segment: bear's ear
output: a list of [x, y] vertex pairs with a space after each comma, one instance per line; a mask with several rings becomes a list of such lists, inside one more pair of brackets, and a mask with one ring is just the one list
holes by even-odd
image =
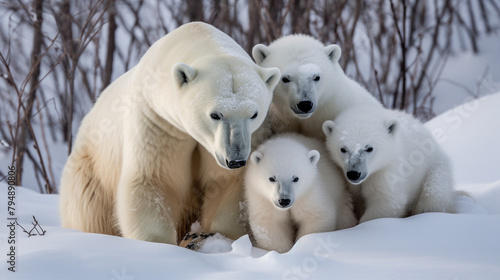
[[197, 77], [197, 71], [188, 65], [184, 63], [176, 63], [172, 69], [172, 74], [179, 87], [183, 86], [183, 85], [187, 84]]
[[333, 133], [335, 126], [336, 125], [334, 121], [330, 120], [327, 120], [323, 123], [322, 128], [322, 129], [326, 137], [331, 136]]
[[281, 72], [278, 68], [274, 67], [268, 68], [264, 68], [257, 66], [257, 71], [262, 79], [265, 83], [269, 91], [272, 93], [274, 89], [279, 81], [281, 76]]
[[255, 61], [258, 65], [261, 65], [262, 63], [270, 53], [269, 48], [266, 46], [262, 44], [258, 44], [254, 46], [252, 50], [252, 55]]
[[263, 154], [262, 153], [258, 151], [254, 151], [251, 155], [250, 158], [253, 163], [258, 164], [261, 160], [263, 158]]
[[338, 45], [334, 44], [333, 44], [326, 47], [325, 48], [325, 52], [329, 59], [334, 63], [338, 63], [339, 60], [341, 56], [341, 49]]
[[320, 158], [320, 153], [316, 150], [310, 150], [307, 155], [312, 165], [316, 165], [318, 162]]
[[389, 134], [393, 134], [394, 135], [398, 128], [398, 124], [397, 120], [389, 120], [384, 123], [384, 125], [386, 128]]

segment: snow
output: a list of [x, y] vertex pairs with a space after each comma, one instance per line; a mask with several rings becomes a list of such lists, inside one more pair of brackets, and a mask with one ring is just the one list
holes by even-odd
[[[429, 121], [427, 126], [442, 146], [446, 153], [452, 157], [455, 165], [455, 175], [458, 181], [462, 183], [489, 183], [500, 179], [500, 159], [495, 152], [498, 148], [499, 141], [491, 141], [483, 138], [500, 139], [500, 118], [498, 112], [498, 104], [500, 104], [500, 94], [488, 95], [480, 99], [476, 99], [447, 111], [439, 117]], [[471, 167], [469, 163], [474, 163], [477, 165]]]
[[97, 234], [84, 233], [60, 227], [57, 195], [42, 195], [22, 186], [16, 189], [15, 206], [18, 223], [29, 230], [34, 215], [46, 232], [44, 236], [27, 236], [18, 226], [16, 234], [16, 272], [8, 271], [7, 255], [9, 251], [7, 224], [7, 187], [4, 183], [0, 184], [0, 200], [3, 206], [0, 211], [0, 218], [5, 223], [0, 228], [0, 246], [1, 250], [0, 279], [223, 279], [409, 279], [498, 279], [500, 275], [500, 164], [497, 146], [500, 141], [500, 113], [494, 111], [500, 104], [500, 92], [455, 108], [437, 117], [426, 124], [449, 155], [455, 167], [458, 189], [469, 193], [471, 197], [463, 196], [459, 197], [459, 214], [427, 213], [403, 219], [388, 218], [369, 221], [348, 229], [325, 233], [307, 235], [300, 239], [289, 253], [280, 254], [252, 247], [247, 234], [233, 242], [218, 234], [207, 239], [201, 253], [175, 246]]
[[8, 148], [6, 149], [10, 148], [9, 144], [2, 139], [0, 139], [0, 144], [6, 148]]

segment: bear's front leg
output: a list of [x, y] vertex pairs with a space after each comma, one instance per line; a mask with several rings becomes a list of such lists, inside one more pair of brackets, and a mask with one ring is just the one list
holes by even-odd
[[184, 227], [185, 218], [192, 209], [190, 195], [193, 187], [192, 170], [192, 157], [196, 142], [192, 137], [174, 127], [151, 110], [146, 103], [138, 97], [136, 106], [141, 110], [134, 110], [124, 118], [124, 134], [122, 170], [117, 188], [116, 207], [116, 216], [122, 236], [129, 238], [177, 245], [178, 233], [177, 231]]
[[253, 239], [255, 240], [257, 247], [267, 250], [273, 250], [282, 253], [289, 251], [293, 245], [294, 232], [292, 226], [290, 218], [290, 213], [287, 211], [276, 210], [268, 201], [264, 201], [264, 203], [248, 204], [248, 217]]
[[360, 223], [375, 219], [382, 218], [399, 218], [404, 217], [407, 211], [406, 206], [407, 198], [400, 198], [392, 196], [389, 194], [383, 195], [379, 194], [374, 196], [369, 197], [365, 197], [366, 201], [366, 209], [364, 213], [360, 219]]
[[203, 195], [200, 218], [199, 217], [203, 231], [211, 233], [219, 233], [233, 240], [237, 239], [245, 234], [245, 225], [241, 218], [240, 204], [243, 199], [243, 176], [244, 168], [230, 170], [222, 168], [215, 163], [212, 155], [201, 146], [198, 148], [200, 169], [197, 179], [200, 185], [201, 191]]
[[[183, 199], [179, 196], [174, 186], [159, 183], [164, 181], [154, 175], [148, 175], [128, 170], [124, 170], [118, 187], [117, 198], [117, 215], [118, 223], [122, 236], [128, 238], [154, 242], [159, 242], [177, 245], [177, 229], [182, 219]], [[175, 187], [188, 188], [190, 186], [177, 186]]]
[[[316, 205], [313, 202], [305, 204], [303, 207], [297, 207], [295, 210], [292, 206], [292, 216], [296, 222], [297, 228], [297, 232], [295, 242], [296, 242], [303, 236], [308, 234], [315, 233], [334, 231], [336, 229], [337, 217], [336, 209], [330, 205], [329, 201], [320, 198], [317, 200], [318, 204]], [[320, 205], [324, 207], [323, 209], [316, 206]]]
[[401, 218], [406, 215], [408, 198], [406, 196], [406, 192], [401, 185], [399, 192], [397, 187], [386, 187], [379, 185], [362, 185], [362, 192], [366, 205], [366, 209], [359, 221], [361, 223], [375, 219], [382, 218]]

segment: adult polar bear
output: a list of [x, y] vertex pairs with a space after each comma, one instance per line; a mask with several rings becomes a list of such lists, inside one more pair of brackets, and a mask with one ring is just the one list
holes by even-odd
[[381, 103], [376, 100], [369, 92], [345, 74], [340, 65], [341, 50], [339, 46], [334, 44], [326, 46], [309, 35], [296, 34], [283, 37], [267, 46], [260, 44], [253, 47], [252, 54], [254, 59], [258, 65], [265, 67], [276, 67], [280, 68], [282, 76], [281, 82], [276, 86], [269, 117], [272, 132], [276, 133], [285, 132], [296, 132], [321, 140], [325, 139], [321, 126], [325, 120], [331, 120], [344, 110], [350, 107], [360, 105], [367, 105], [381, 107]]
[[180, 27], [156, 42], [146, 53], [135, 67], [120, 77], [106, 89], [83, 121], [75, 141], [74, 147], [63, 172], [61, 183], [61, 217], [63, 226], [89, 232], [121, 235], [128, 238], [175, 244], [195, 219], [200, 219], [203, 231], [220, 232], [232, 239], [244, 235], [244, 226], [238, 223], [239, 203], [242, 193], [242, 169], [234, 170], [244, 165], [250, 153], [251, 135], [263, 122], [272, 99], [272, 92], [281, 75], [278, 69], [265, 69], [256, 65], [240, 46], [224, 33], [205, 23], [190, 23]]

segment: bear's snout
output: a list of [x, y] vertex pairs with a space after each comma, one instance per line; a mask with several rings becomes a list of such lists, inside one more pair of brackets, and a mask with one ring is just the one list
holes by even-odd
[[230, 169], [236, 169], [242, 167], [246, 165], [246, 160], [234, 160], [228, 161], [226, 158], [226, 166]]
[[279, 199], [278, 202], [279, 206], [283, 207], [284, 208], [289, 206], [291, 202], [291, 200], [289, 199]]
[[306, 113], [310, 112], [313, 107], [313, 103], [310, 101], [302, 101], [297, 104], [297, 108], [304, 113]]
[[356, 181], [360, 178], [361, 174], [360, 172], [354, 171], [348, 171], [346, 174], [347, 178], [352, 181]]

